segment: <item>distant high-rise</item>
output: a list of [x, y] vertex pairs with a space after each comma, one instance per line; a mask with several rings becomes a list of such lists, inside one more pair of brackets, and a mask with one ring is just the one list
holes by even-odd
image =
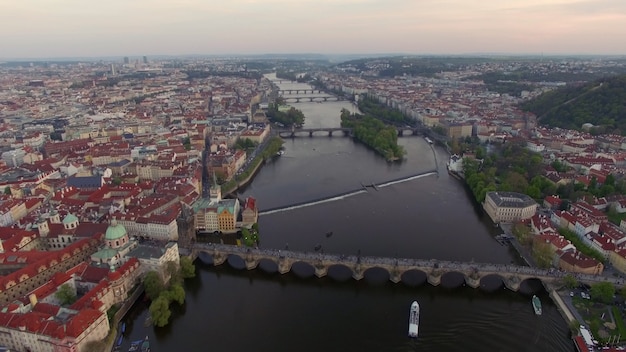
[[143, 56], [143, 63], [145, 64], [149, 63], [148, 62], [147, 56]]
[[128, 57], [124, 57], [124, 64], [129, 64], [129, 62], [130, 62]]
[[115, 64], [111, 64], [111, 74], [113, 77], [116, 73], [115, 66]]

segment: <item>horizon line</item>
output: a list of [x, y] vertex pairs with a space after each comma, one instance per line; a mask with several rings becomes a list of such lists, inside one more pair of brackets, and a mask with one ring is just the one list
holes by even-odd
[[290, 56], [308, 56], [331, 57], [338, 56], [377, 57], [392, 57], [403, 56], [426, 57], [481, 57], [485, 56], [500, 57], [542, 57], [546, 58], [563, 57], [601, 57], [626, 58], [626, 53], [621, 54], [597, 53], [548, 53], [542, 52], [538, 53], [508, 52], [483, 52], [461, 53], [404, 53], [400, 52], [378, 53], [319, 53], [311, 52], [277, 53], [268, 52], [264, 53], [243, 53], [197, 54], [140, 54], [118, 55], [92, 56], [60, 56], [16, 57], [0, 57], [0, 62], [24, 61], [86, 60], [93, 61], [107, 59], [122, 59], [126, 57], [141, 58], [141, 57], [164, 58], [178, 58], [201, 57], [224, 58], [245, 58], [267, 56], [271, 57]]

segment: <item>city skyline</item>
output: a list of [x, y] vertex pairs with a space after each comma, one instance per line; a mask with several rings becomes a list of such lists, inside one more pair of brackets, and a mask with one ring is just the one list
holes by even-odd
[[458, 55], [478, 53], [568, 55], [626, 55], [626, 47], [620, 44], [626, 36], [626, 3], [620, 0], [512, 0], [507, 2], [488, 0], [385, 0], [235, 0], [224, 2], [191, 0], [177, 1], [146, 0], [95, 2], [72, 0], [20, 2], [9, 0], [0, 15], [0, 42], [3, 48], [0, 59], [19, 58], [90, 57], [178, 55], [250, 55], [270, 53], [368, 54], [385, 53], [422, 54], [451, 54]]

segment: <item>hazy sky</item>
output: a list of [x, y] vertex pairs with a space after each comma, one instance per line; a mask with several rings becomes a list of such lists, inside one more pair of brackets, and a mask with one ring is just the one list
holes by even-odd
[[470, 53], [626, 54], [626, 0], [221, 0], [0, 0], [0, 58], [35, 57], [60, 57], [127, 56], [167, 54], [356, 53], [465, 54]]

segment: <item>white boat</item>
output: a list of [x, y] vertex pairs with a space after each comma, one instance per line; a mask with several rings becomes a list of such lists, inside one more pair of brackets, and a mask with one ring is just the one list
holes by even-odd
[[408, 336], [414, 338], [418, 337], [418, 333], [419, 319], [420, 309], [419, 305], [417, 301], [415, 301], [411, 304], [409, 322]]

